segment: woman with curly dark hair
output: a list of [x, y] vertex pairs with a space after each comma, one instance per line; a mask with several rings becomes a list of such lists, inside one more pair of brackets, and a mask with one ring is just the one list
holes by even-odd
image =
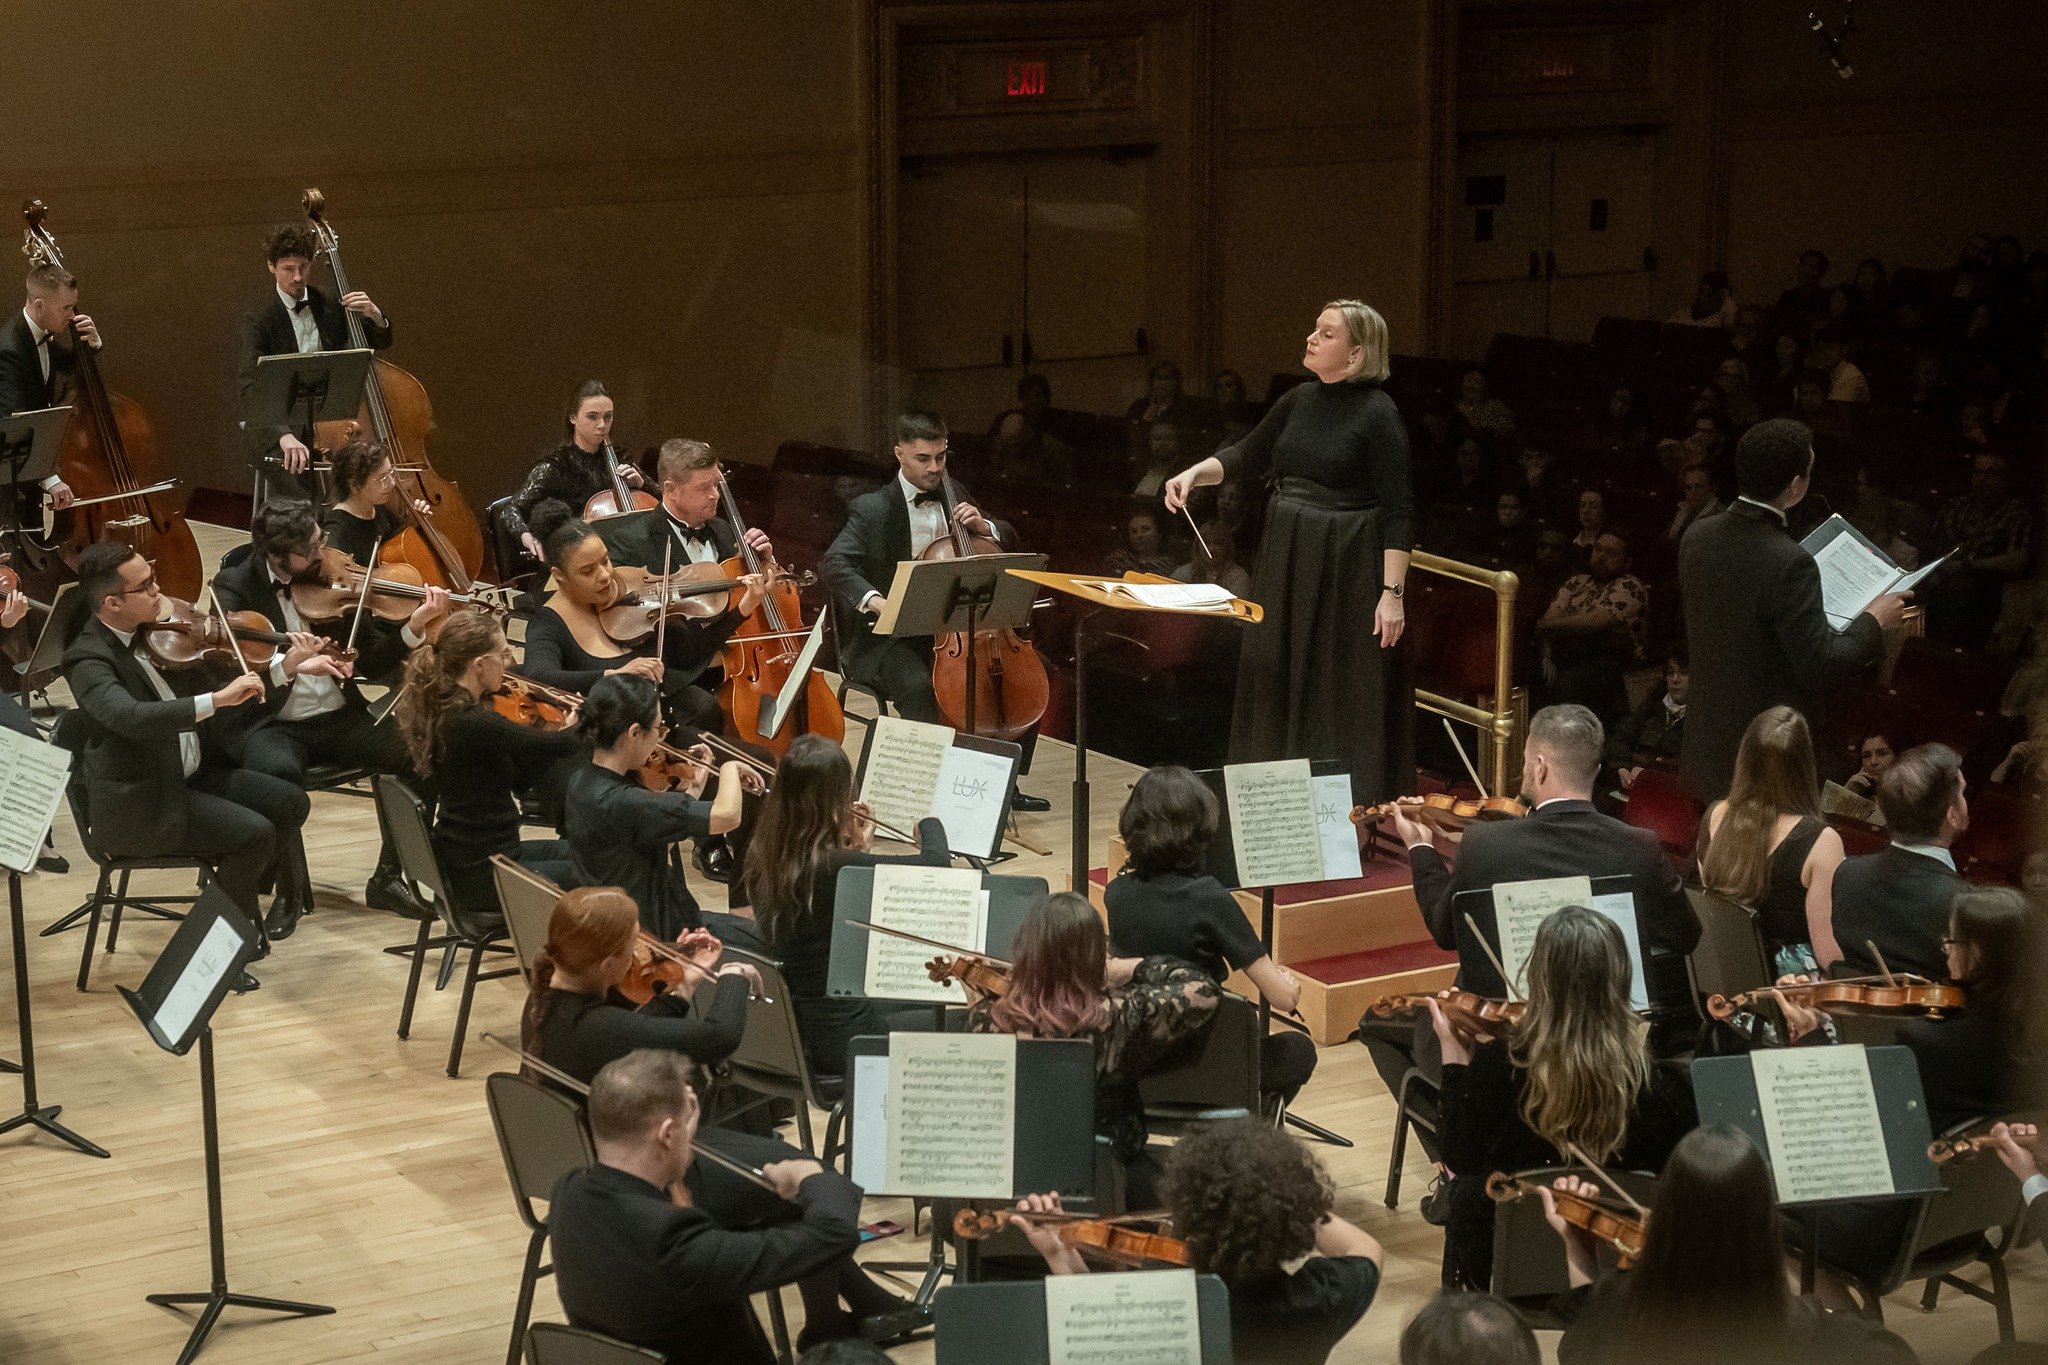
[[[1180, 1141], [1168, 1161], [1161, 1190], [1174, 1235], [1186, 1243], [1194, 1270], [1221, 1277], [1230, 1292], [1233, 1358], [1242, 1365], [1319, 1363], [1369, 1309], [1379, 1287], [1382, 1248], [1373, 1237], [1333, 1213], [1334, 1190], [1323, 1170], [1301, 1145], [1265, 1123], [1244, 1119], [1209, 1126]], [[1054, 1274], [1085, 1273], [1088, 1267], [1054, 1225], [1015, 1219]], [[1023, 1213], [1058, 1211], [1057, 1195], [1033, 1195], [1018, 1204]]]
[[[360, 438], [345, 443], [330, 456], [332, 484], [336, 500], [322, 518], [329, 545], [350, 555], [360, 565], [369, 566], [372, 551], [406, 529], [406, 523], [390, 503], [399, 483], [388, 449], [375, 440]], [[422, 500], [415, 500], [415, 510], [430, 514], [431, 508]]]

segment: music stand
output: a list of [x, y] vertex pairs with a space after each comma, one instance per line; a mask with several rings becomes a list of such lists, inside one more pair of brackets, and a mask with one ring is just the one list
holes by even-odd
[[[0, 471], [0, 479], [16, 487], [27, 483], [40, 493], [42, 483], [55, 473], [59, 450], [71, 411], [70, 407], [53, 407], [0, 416]], [[23, 500], [17, 492], [12, 501], [14, 527], [26, 534], [28, 519]]]
[[137, 991], [117, 987], [157, 1046], [183, 1057], [196, 1041], [199, 1048], [204, 1152], [208, 1202], [211, 1286], [205, 1293], [148, 1294], [147, 1302], [168, 1308], [203, 1305], [177, 1365], [186, 1365], [197, 1356], [228, 1305], [300, 1317], [334, 1313], [333, 1307], [234, 1293], [227, 1288], [218, 1125], [211, 1018], [255, 955], [259, 933], [216, 882], [208, 885]]
[[[1045, 554], [1011, 553], [927, 561], [903, 561], [898, 564], [894, 580], [877, 617], [873, 632], [879, 636], [921, 638], [966, 631], [968, 679], [976, 678], [978, 665], [976, 633], [981, 630], [1017, 629], [1028, 625], [1036, 592], [1027, 581], [1012, 576], [1012, 571], [1040, 571], [1048, 561]], [[971, 736], [977, 729], [977, 687], [967, 687], [963, 731]]]
[[85, 1154], [105, 1158], [111, 1153], [56, 1122], [62, 1105], [41, 1105], [38, 1094], [21, 873], [32, 866], [47, 833], [69, 772], [69, 756], [43, 742], [8, 732], [0, 735], [0, 756], [4, 756], [9, 815], [18, 819], [4, 856], [7, 873], [9, 909], [21, 1063], [9, 1063], [1, 1070], [16, 1071], [22, 1076], [23, 1100], [21, 1112], [0, 1123], [0, 1136], [26, 1125], [44, 1131]]
[[806, 711], [799, 721], [800, 728], [807, 728], [808, 682], [823, 642], [828, 613], [820, 612], [793, 664], [784, 685], [775, 697], [760, 697], [757, 724], [757, 732], [768, 738], [774, 738], [791, 715], [801, 710]]
[[[297, 434], [310, 446], [314, 424], [321, 420], [353, 420], [360, 408], [374, 352], [368, 348], [304, 353], [289, 352], [260, 358], [244, 411], [242, 427], [245, 432], [279, 429]], [[275, 449], [257, 452], [256, 506], [263, 505], [262, 491], [270, 475], [261, 458], [275, 454]], [[286, 475], [303, 491], [296, 475]]]
[[[955, 1284], [939, 1292], [933, 1304], [937, 1365], [976, 1365], [995, 1360], [1026, 1362], [1047, 1360], [1049, 1350], [1044, 1280], [996, 1281]], [[1207, 1274], [1196, 1276], [1202, 1365], [1230, 1365], [1233, 1359], [1228, 1291], [1218, 1276]]]
[[24, 692], [43, 695], [47, 702], [47, 685], [61, 674], [64, 652], [82, 627], [89, 612], [86, 599], [76, 593], [77, 583], [74, 579], [59, 585], [29, 659], [15, 666]]

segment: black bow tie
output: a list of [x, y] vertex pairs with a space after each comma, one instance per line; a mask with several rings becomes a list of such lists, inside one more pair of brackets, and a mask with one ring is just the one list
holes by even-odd
[[913, 505], [921, 507], [927, 505], [940, 504], [944, 501], [940, 492], [918, 492], [913, 499]]
[[45, 332], [35, 341], [38, 348], [48, 347], [53, 339], [53, 333]]
[[716, 537], [710, 529], [708, 523], [703, 526], [693, 528], [681, 522], [673, 522], [676, 533], [686, 541], [700, 543], [716, 549]]
[[304, 311], [311, 306], [312, 299], [310, 292], [292, 303], [291, 312], [296, 313]]

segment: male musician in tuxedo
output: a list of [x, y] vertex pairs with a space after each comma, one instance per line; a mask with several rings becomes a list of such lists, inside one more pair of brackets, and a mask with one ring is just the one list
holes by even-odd
[[[310, 802], [299, 786], [229, 761], [216, 716], [261, 700], [266, 683], [247, 672], [208, 692], [205, 668], [163, 673], [151, 662], [137, 628], [158, 618], [159, 592], [152, 565], [126, 543], [101, 541], [86, 549], [78, 564], [80, 594], [95, 611], [65, 653], [65, 675], [80, 710], [90, 723], [80, 766], [94, 835], [111, 854], [187, 854], [213, 862], [222, 889], [261, 931], [266, 922], [257, 902], [265, 876], [276, 876], [280, 904], [305, 892], [290, 876]], [[327, 667], [310, 636], [298, 636], [280, 653], [276, 675], [288, 679]]]
[[[0, 329], [0, 417], [64, 405], [70, 401], [79, 343], [98, 351], [103, 344], [92, 317], [77, 310], [79, 292], [75, 278], [58, 266], [43, 264], [27, 272], [25, 306]], [[73, 492], [60, 476], [52, 474], [41, 483], [53, 509], [61, 510], [73, 502]], [[23, 507], [18, 525], [29, 526], [34, 507]]]
[[810, 1159], [770, 1162], [762, 1172], [797, 1213], [795, 1220], [746, 1231], [723, 1228], [699, 1207], [678, 1207], [667, 1194], [690, 1170], [700, 1114], [694, 1063], [676, 1051], [641, 1049], [607, 1064], [594, 1078], [585, 1110], [598, 1161], [562, 1176], [549, 1201], [549, 1229], [560, 1299], [571, 1323], [693, 1365], [771, 1365], [775, 1358], [747, 1301], [753, 1292], [773, 1292], [849, 1255], [859, 1242], [860, 1188]]
[[[943, 419], [929, 412], [911, 411], [899, 415], [893, 452], [899, 468], [896, 479], [850, 503], [847, 522], [820, 561], [820, 573], [834, 596], [840, 655], [847, 677], [873, 689], [907, 719], [931, 723], [944, 723], [932, 686], [932, 637], [878, 637], [872, 628], [900, 561], [918, 558], [933, 541], [948, 533], [941, 493], [947, 474], [950, 435]], [[955, 484], [954, 525], [1007, 547], [1015, 534], [983, 514], [966, 490]], [[1030, 811], [1050, 809], [1045, 799], [1017, 792], [1012, 800], [1016, 809]], [[1035, 728], [1025, 741], [1027, 768]]]
[[1967, 886], [1956, 870], [1952, 847], [1970, 825], [1966, 783], [1957, 752], [1942, 745], [1927, 743], [1900, 755], [1878, 783], [1877, 798], [1891, 843], [1882, 851], [1848, 858], [1837, 868], [1832, 886], [1831, 927], [1842, 956], [1838, 963], [1820, 963], [1836, 976], [1869, 977], [1885, 971], [1914, 973], [1935, 981], [1948, 979], [1947, 936], [1953, 900]]
[[[308, 502], [275, 498], [253, 516], [249, 551], [227, 556], [212, 585], [222, 611], [258, 611], [276, 631], [311, 634], [344, 645], [353, 629], [357, 657], [352, 664], [328, 656], [293, 677], [271, 676], [271, 693], [240, 739], [242, 762], [251, 769], [303, 786], [308, 770], [321, 765], [344, 765], [412, 777], [408, 752], [394, 721], [378, 722], [358, 687], [355, 676], [386, 676], [447, 609], [447, 590], [431, 586], [408, 620], [396, 628], [366, 616], [358, 628], [350, 615], [317, 626], [304, 620], [292, 599], [291, 583], [318, 561], [326, 537]], [[375, 869], [364, 893], [369, 906], [419, 918], [432, 917], [409, 889], [387, 834]], [[268, 926], [272, 939], [290, 936], [304, 907], [287, 906]]]
[[[311, 230], [301, 225], [286, 225], [271, 231], [264, 249], [274, 287], [248, 310], [242, 321], [238, 367], [238, 391], [246, 424], [260, 359], [269, 356], [339, 350], [349, 347], [348, 313], [362, 317], [369, 346], [380, 351], [391, 345], [392, 329], [386, 314], [361, 290], [351, 291], [338, 302], [310, 283], [318, 244]], [[300, 479], [311, 463], [311, 427], [303, 424], [297, 428], [275, 425], [244, 427], [246, 456], [258, 477], [259, 504], [272, 494], [309, 497], [308, 484]], [[353, 417], [352, 413], [329, 416]]]
[[1739, 496], [1723, 515], [1701, 518], [1686, 530], [1680, 547], [1679, 572], [1691, 666], [1688, 711], [1681, 753], [1681, 770], [1694, 797], [1704, 804], [1727, 796], [1742, 735], [1754, 717], [1775, 705], [1789, 705], [1817, 724], [1828, 695], [1883, 652], [1883, 632], [1899, 624], [1906, 595], [1882, 594], [1838, 632], [1824, 613], [1820, 575], [1812, 557], [1789, 532], [1787, 514], [1809, 490], [1814, 458], [1811, 429], [1791, 419], [1770, 419], [1754, 425], [1744, 434], [1735, 453]]

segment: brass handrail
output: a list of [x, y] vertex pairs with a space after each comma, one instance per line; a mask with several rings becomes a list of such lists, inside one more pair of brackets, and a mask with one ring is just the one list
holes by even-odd
[[1490, 710], [1419, 687], [1415, 689], [1415, 701], [1420, 708], [1477, 727], [1488, 742], [1496, 795], [1511, 795], [1520, 775], [1509, 764], [1516, 733], [1513, 691], [1514, 602], [1520, 585], [1517, 574], [1507, 570], [1490, 570], [1418, 549], [1411, 554], [1411, 567], [1490, 590], [1496, 599], [1496, 629], [1493, 706]]

